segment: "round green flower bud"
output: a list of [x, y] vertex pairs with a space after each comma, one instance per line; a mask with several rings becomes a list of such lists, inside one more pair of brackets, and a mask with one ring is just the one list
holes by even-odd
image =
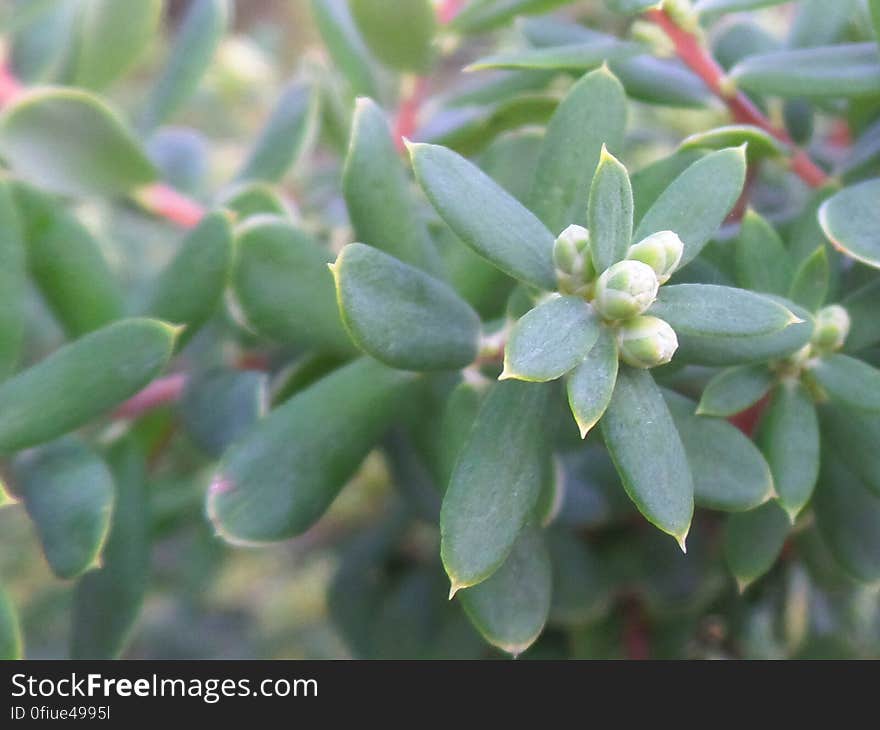
[[816, 314], [814, 331], [811, 340], [814, 349], [820, 352], [834, 352], [842, 347], [850, 331], [851, 321], [848, 313], [844, 307], [835, 304], [823, 308]]
[[683, 254], [683, 243], [677, 234], [671, 231], [662, 231], [653, 234], [630, 247], [627, 258], [631, 260], [641, 261], [651, 267], [657, 276], [659, 283], [662, 284], [669, 280], [681, 261]]
[[554, 246], [553, 257], [560, 289], [564, 293], [579, 294], [584, 293], [586, 286], [594, 280], [596, 275], [591, 256], [589, 231], [584, 227], [576, 225], [570, 225], [557, 238]]
[[648, 309], [656, 298], [659, 287], [659, 281], [653, 269], [646, 264], [639, 261], [626, 260], [616, 263], [605, 271], [599, 278], [596, 284], [594, 304], [601, 315], [607, 320], [624, 320], [639, 315]]
[[637, 368], [646, 369], [669, 363], [679, 346], [676, 334], [670, 325], [663, 320], [652, 316], [639, 316], [621, 324], [617, 334], [621, 359], [627, 364]]

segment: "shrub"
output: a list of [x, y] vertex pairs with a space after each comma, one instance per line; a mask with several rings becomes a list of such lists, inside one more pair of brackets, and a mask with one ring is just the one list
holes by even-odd
[[[277, 84], [285, 21], [234, 19], [230, 1], [197, 0], [184, 4], [85, 1], [16, 3], [0, 20], [9, 50], [0, 77], [0, 372], [0, 443], [4, 464], [4, 524], [30, 522], [54, 576], [71, 580], [69, 648], [73, 657], [114, 657], [124, 651], [146, 598], [161, 590], [150, 563], [168, 545], [191, 568], [166, 575], [175, 592], [195, 597], [242, 548], [286, 541], [299, 557], [317, 551], [334, 567], [328, 584], [312, 585], [345, 647], [323, 654], [418, 658], [491, 656], [492, 650], [537, 657], [851, 657], [880, 655], [880, 370], [880, 53], [880, 3], [758, 0], [441, 0], [317, 0], [293, 5], [291, 23], [311, 18], [322, 52], [300, 54], [292, 80]], [[28, 643], [54, 654], [31, 604], [32, 581], [11, 581], [12, 557], [2, 563], [10, 589], [0, 593], [0, 656], [23, 652], [15, 604], [22, 603]], [[217, 608], [192, 598], [196, 614]], [[15, 527], [7, 551], [25, 539]]]

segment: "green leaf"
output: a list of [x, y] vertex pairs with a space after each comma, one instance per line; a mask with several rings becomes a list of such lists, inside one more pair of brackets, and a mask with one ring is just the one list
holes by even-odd
[[819, 221], [824, 232], [834, 247], [846, 255], [874, 268], [880, 268], [880, 210], [877, 205], [877, 201], [880, 197], [880, 180], [874, 179], [851, 186], [836, 194], [824, 202], [819, 210]]
[[259, 215], [238, 229], [236, 240], [236, 258], [233, 266], [232, 285], [238, 305], [248, 324], [261, 334], [279, 342], [311, 346], [333, 353], [348, 355], [355, 351], [339, 315], [333, 277], [326, 265], [332, 261], [332, 255], [303, 232], [281, 219]]
[[758, 9], [772, 6], [782, 4], [790, 0], [698, 0], [694, 5], [694, 10], [701, 15], [718, 15], [726, 13], [739, 12]]
[[543, 483], [545, 454], [545, 412], [552, 386], [504, 380], [495, 384], [483, 403], [468, 439], [461, 451], [443, 501], [441, 516], [441, 555], [453, 591], [481, 583], [496, 571], [510, 552], [520, 532], [536, 505]]
[[437, 23], [435, 11], [430, 0], [409, 0], [405, 4], [394, 0], [348, 0], [352, 14], [363, 37], [373, 54], [384, 64], [396, 70], [423, 73], [429, 69], [434, 56], [432, 45]]
[[605, 441], [627, 493], [644, 516], [661, 530], [673, 536], [683, 549], [692, 519], [694, 503], [694, 488], [686, 453], [668, 408], [650, 373], [628, 367], [622, 367], [619, 372], [612, 400], [600, 423]]
[[738, 124], [720, 127], [707, 131], [694, 133], [681, 142], [681, 149], [705, 149], [718, 150], [746, 145], [747, 158], [751, 163], [765, 159], [783, 157], [789, 154], [789, 146], [779, 140], [768, 132], [758, 127], [744, 124]]
[[620, 14], [631, 15], [639, 14], [650, 9], [657, 9], [662, 8], [663, 0], [605, 0], [611, 10]]
[[27, 284], [23, 232], [15, 204], [12, 188], [6, 180], [0, 180], [0, 382], [13, 372], [21, 356], [25, 331], [25, 301]]
[[505, 350], [504, 367], [501, 379], [512, 378], [529, 381], [543, 382], [557, 379], [577, 366], [587, 355], [599, 336], [601, 325], [594, 309], [579, 296], [553, 296], [534, 308], [518, 321], [510, 334]]
[[606, 612], [612, 599], [611, 582], [606, 577], [601, 557], [572, 530], [552, 529], [544, 533], [552, 564], [553, 592], [550, 613], [550, 623], [567, 627], [577, 627], [598, 619]]
[[832, 404], [826, 404], [820, 410], [823, 444], [846, 464], [876, 496], [880, 497], [880, 449], [876, 448], [880, 440], [880, 416], [873, 414], [838, 408]]
[[715, 234], [741, 194], [745, 180], [746, 167], [745, 146], [713, 152], [695, 162], [683, 171], [656, 200], [641, 220], [634, 236], [634, 240], [641, 240], [657, 231], [670, 230], [678, 234], [685, 246], [681, 268], [696, 257], [711, 237]]
[[814, 312], [821, 308], [826, 299], [830, 283], [830, 270], [827, 252], [824, 245], [818, 248], [801, 263], [794, 275], [788, 295], [789, 299], [810, 311]]
[[417, 205], [383, 112], [372, 100], [362, 98], [357, 101], [352, 127], [351, 140], [343, 171], [342, 188], [357, 241], [385, 251], [403, 262], [420, 268], [435, 275], [440, 273], [441, 264], [420, 209]]
[[102, 90], [124, 74], [141, 58], [158, 31], [160, 23], [163, 4], [162, 0], [144, 0], [134, 3], [120, 3], [116, 0], [85, 0], [80, 3], [80, 15], [72, 84], [94, 90]]
[[874, 29], [875, 36], [876, 36], [880, 42], [880, 0], [868, 0], [869, 8]]
[[0, 660], [6, 661], [22, 659], [24, 654], [22, 633], [16, 610], [7, 592], [0, 585]]
[[608, 327], [601, 327], [598, 339], [586, 357], [569, 376], [567, 383], [567, 392], [569, 405], [580, 430], [581, 437], [584, 439], [604, 414], [611, 400], [618, 373], [618, 356], [617, 341]]
[[144, 455], [131, 437], [112, 446], [106, 456], [115, 480], [116, 499], [110, 533], [102, 555], [102, 567], [81, 577], [74, 592], [71, 644], [72, 659], [110, 659], [118, 657], [124, 649], [141, 609], [149, 581], [150, 566], [149, 503], [146, 487], [146, 465]]
[[740, 512], [750, 510], [764, 503], [774, 495], [772, 477], [768, 466], [760, 451], [740, 430], [725, 420], [695, 415], [695, 405], [691, 400], [671, 391], [665, 391], [664, 395], [687, 455], [694, 484], [694, 497], [697, 505], [723, 511]]
[[210, 456], [220, 457], [227, 448], [250, 429], [267, 411], [268, 397], [267, 374], [251, 371], [233, 371], [222, 369], [212, 369], [188, 377], [181, 399], [179, 412], [182, 424], [188, 435], [198, 447]]
[[390, 424], [413, 376], [407, 373], [391, 370], [369, 359], [360, 359], [339, 369], [296, 395], [276, 409], [243, 436], [226, 452], [215, 475], [207, 502], [208, 514], [219, 535], [232, 544], [260, 544], [287, 539], [303, 532], [320, 518]]
[[474, 165], [448, 149], [434, 145], [414, 144], [410, 148], [416, 178], [440, 216], [461, 240], [504, 272], [521, 280], [547, 290], [555, 290], [556, 282], [552, 253], [555, 237], [533, 214]]
[[107, 326], [59, 349], [39, 363], [21, 372], [0, 385], [0, 451], [10, 452], [51, 440], [75, 429], [135, 394], [161, 371], [171, 356], [176, 329], [160, 321], [145, 319], [127, 319]]
[[633, 190], [635, 207], [634, 212], [634, 220], [638, 224], [646, 213], [673, 181], [695, 162], [705, 156], [701, 150], [679, 150], [671, 155], [648, 165], [631, 175], [631, 183]]
[[237, 220], [242, 222], [249, 218], [259, 215], [267, 215], [290, 219], [295, 218], [295, 210], [282, 196], [279, 190], [273, 185], [260, 181], [251, 181], [232, 185], [223, 190], [218, 196], [217, 203], [218, 207], [222, 207], [235, 214]]
[[355, 242], [345, 247], [332, 267], [340, 310], [345, 325], [353, 340], [368, 354], [390, 366], [405, 370], [450, 370], [464, 367], [476, 360], [480, 330], [480, 318], [449, 286], [377, 249]]
[[590, 246], [595, 267], [598, 272], [603, 272], [612, 265], [624, 259], [632, 241], [633, 221], [633, 193], [626, 168], [603, 147], [599, 162], [591, 186], [589, 198], [589, 214]]
[[705, 284], [679, 284], [663, 286], [648, 313], [662, 318], [670, 324], [679, 336], [702, 337], [751, 337], [780, 331], [799, 321], [792, 312], [777, 301], [743, 289]]
[[735, 255], [737, 284], [745, 289], [784, 296], [789, 293], [793, 275], [793, 264], [790, 256], [777, 232], [762, 216], [749, 209], [744, 215], [736, 242]]
[[541, 534], [536, 528], [526, 527], [520, 534], [503, 564], [486, 581], [461, 591], [462, 604], [472, 623], [489, 643], [516, 657], [528, 648], [538, 638], [549, 616], [552, 587], [552, 566]]
[[845, 462], [832, 453], [823, 452], [821, 481], [815, 497], [815, 511], [818, 528], [833, 556], [847, 573], [859, 581], [873, 584], [880, 580], [880, 498], [870, 493], [853, 473]]
[[873, 412], [880, 412], [880, 370], [860, 360], [841, 354], [833, 354], [827, 357], [819, 358], [810, 363], [808, 371], [809, 377], [820, 385], [826, 395], [843, 406], [852, 409]]
[[880, 317], [875, 316], [880, 309], [880, 280], [876, 280], [850, 293], [841, 303], [850, 315], [851, 323], [851, 329], [845, 343], [845, 349], [850, 352], [856, 352], [872, 346], [880, 342]]
[[773, 397], [758, 427], [757, 441], [769, 464], [780, 504], [788, 514], [792, 523], [810, 499], [818, 479], [820, 437], [816, 409], [804, 387], [798, 382], [784, 381], [775, 389]]
[[100, 245], [89, 230], [56, 199], [26, 186], [19, 186], [16, 191], [26, 250], [27, 265], [30, 275], [55, 317], [69, 336], [76, 337], [101, 327], [121, 317], [124, 311], [123, 297], [118, 283], [105, 258]]
[[151, 299], [145, 311], [151, 316], [186, 327], [181, 336], [181, 340], [188, 339], [205, 323], [221, 304], [231, 270], [233, 251], [232, 232], [228, 216], [223, 212], [215, 212], [205, 216], [198, 225], [183, 241], [178, 252], [166, 268], [159, 274]]
[[626, 95], [620, 83], [608, 70], [603, 68], [586, 75], [572, 86], [549, 122], [540, 153], [538, 165], [529, 198], [532, 209], [551, 231], [558, 233], [572, 223], [587, 224], [587, 202], [591, 183], [604, 144], [616, 150], [622, 148], [627, 116]]
[[312, 15], [325, 47], [333, 61], [346, 78], [354, 94], [379, 98], [379, 87], [373, 61], [355, 25], [346, 0], [311, 0]]
[[645, 53], [647, 49], [640, 44], [622, 41], [609, 37], [603, 37], [589, 42], [563, 45], [495, 54], [479, 59], [467, 67], [466, 71], [501, 69], [556, 70], [562, 71], [583, 72], [602, 66], [604, 63], [628, 58]]
[[15, 460], [12, 471], [17, 492], [37, 530], [47, 560], [54, 574], [61, 578], [72, 578], [100, 565], [100, 552], [107, 538], [114, 496], [113, 476], [101, 458], [77, 439], [67, 437], [23, 454]]
[[724, 551], [726, 561], [737, 582], [741, 592], [768, 572], [773, 566], [781, 553], [791, 529], [791, 524], [784, 510], [775, 502], [769, 502], [751, 511], [731, 515], [726, 522], [724, 536]]
[[140, 126], [147, 131], [152, 130], [171, 118], [195, 91], [231, 21], [233, 7], [230, 0], [192, 0], [174, 40], [170, 55], [157, 81], [148, 95]]
[[79, 196], [112, 196], [123, 195], [156, 180], [156, 171], [138, 142], [113, 110], [97, 97], [87, 92], [75, 89], [48, 88], [26, 92], [6, 107], [0, 117], [0, 154], [19, 176], [45, 190], [64, 195]]
[[781, 96], [785, 98], [842, 98], [875, 97], [880, 95], [880, 59], [876, 43], [852, 43], [820, 47], [788, 49], [749, 56], [734, 67], [729, 73], [729, 77], [747, 91]]
[[485, 32], [503, 26], [518, 16], [532, 14], [541, 14], [565, 4], [571, 0], [474, 0], [458, 12], [451, 22], [450, 27], [453, 31], [467, 34]]
[[292, 82], [283, 91], [268, 120], [236, 177], [237, 181], [254, 180], [275, 183], [279, 182], [304, 154], [315, 135], [318, 121], [318, 106], [319, 96], [311, 84], [303, 82]]
[[747, 365], [726, 369], [710, 380], [703, 393], [697, 409], [697, 414], [726, 418], [742, 412], [755, 404], [769, 392], [774, 382], [774, 375], [766, 365]]

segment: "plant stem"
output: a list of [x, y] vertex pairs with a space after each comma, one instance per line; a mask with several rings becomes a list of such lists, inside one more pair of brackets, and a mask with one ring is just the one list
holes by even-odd
[[137, 191], [132, 197], [143, 209], [158, 217], [166, 219], [184, 228], [192, 228], [196, 226], [205, 214], [203, 206], [164, 183], [157, 183], [145, 187]]
[[426, 78], [421, 76], [408, 76], [403, 79], [403, 91], [400, 103], [398, 107], [394, 125], [394, 137], [398, 150], [402, 153], [406, 153], [405, 140], [413, 137], [418, 127], [418, 121], [420, 110], [426, 96], [428, 83]]
[[809, 156], [804, 150], [796, 147], [787, 131], [774, 125], [762, 111], [741, 91], [731, 85], [723, 69], [702, 44], [696, 35], [678, 25], [666, 11], [655, 9], [646, 12], [646, 17], [663, 29], [674, 45], [678, 56], [694, 73], [698, 75], [712, 92], [726, 104], [734, 119], [739, 123], [753, 125], [767, 132], [792, 149], [789, 161], [791, 170], [808, 185], [815, 188], [828, 183], [828, 176]]
[[438, 8], [438, 19], [440, 23], [445, 25], [451, 22], [461, 9], [464, 4], [464, 0], [443, 0], [443, 1]]
[[113, 418], [117, 420], [133, 420], [161, 406], [179, 401], [183, 393], [188, 377], [182, 373], [177, 373], [154, 380], [141, 391], [118, 407], [113, 414]]

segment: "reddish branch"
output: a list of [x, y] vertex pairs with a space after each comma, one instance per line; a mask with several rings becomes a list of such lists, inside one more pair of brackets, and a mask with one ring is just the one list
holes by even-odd
[[418, 128], [419, 114], [427, 92], [427, 79], [423, 77], [414, 77], [411, 84], [402, 97], [396, 116], [394, 126], [394, 138], [398, 149], [402, 154], [406, 151], [404, 140], [412, 138]]
[[443, 0], [443, 1], [438, 8], [438, 18], [440, 23], [445, 25], [451, 22], [458, 13], [464, 4], [464, 0]]
[[148, 412], [165, 405], [179, 401], [183, 393], [187, 378], [185, 374], [179, 373], [166, 376], [155, 380], [134, 396], [117, 408], [113, 414], [113, 418], [119, 420], [133, 420]]
[[764, 130], [791, 148], [790, 166], [792, 171], [811, 187], [820, 187], [828, 181], [828, 175], [812, 161], [806, 152], [794, 146], [793, 141], [787, 131], [774, 125], [767, 117], [743, 92], [732, 87], [727, 79], [723, 69], [694, 34], [682, 28], [663, 10], [648, 10], [646, 16], [664, 30], [674, 45], [679, 58], [702, 79], [709, 89], [726, 104], [734, 119], [739, 123], [752, 125]]

